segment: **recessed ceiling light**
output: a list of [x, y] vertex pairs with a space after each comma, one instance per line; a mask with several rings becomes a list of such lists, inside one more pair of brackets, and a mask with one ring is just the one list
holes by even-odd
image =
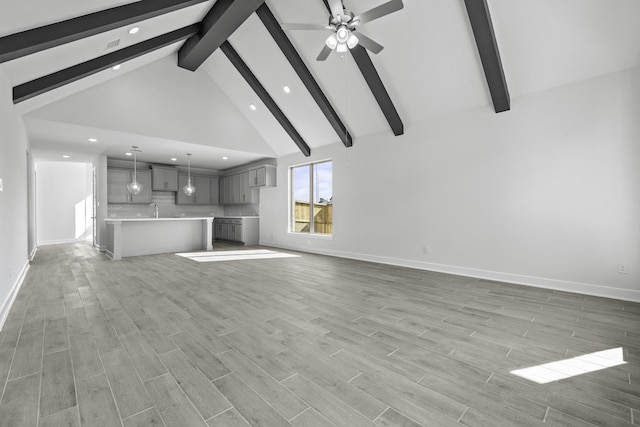
[[174, 158], [169, 159], [174, 162], [177, 161], [177, 158], [173, 157]]
[[71, 157], [68, 155], [62, 155], [63, 158], [68, 159]]
[[249, 108], [253, 111], [257, 110], [257, 108], [255, 104], [251, 104], [250, 103]]
[[132, 35], [137, 33], [138, 32], [140, 28], [136, 26], [137, 27], [133, 27], [128, 31], [130, 35], [131, 33]]
[[227, 156], [223, 156], [222, 159], [224, 160], [228, 160], [228, 157]]
[[117, 70], [121, 68], [121, 64], [118, 64], [112, 67], [113, 70]]
[[88, 141], [91, 142], [96, 142], [99, 141], [95, 138], [88, 138]]
[[131, 156], [134, 155], [130, 152], [126, 152], [125, 155], [127, 156]]
[[291, 92], [291, 88], [287, 85], [284, 85], [283, 87], [283, 91], [286, 93], [290, 93]]

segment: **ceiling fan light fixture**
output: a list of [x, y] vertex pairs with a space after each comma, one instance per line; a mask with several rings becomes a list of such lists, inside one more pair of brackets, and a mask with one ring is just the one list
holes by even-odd
[[338, 41], [335, 33], [333, 33], [327, 38], [325, 43], [327, 47], [333, 50], [336, 49], [337, 45], [338, 45]]
[[337, 47], [336, 48], [336, 52], [340, 53], [344, 53], [348, 51], [349, 50], [347, 44], [345, 43], [338, 43]]
[[347, 45], [349, 49], [353, 49], [356, 45], [357, 46], [359, 41], [356, 35], [352, 32], [351, 32], [347, 40]]
[[344, 26], [340, 26], [337, 30], [335, 34], [336, 34], [336, 38], [339, 43], [346, 43], [350, 35], [350, 31]]

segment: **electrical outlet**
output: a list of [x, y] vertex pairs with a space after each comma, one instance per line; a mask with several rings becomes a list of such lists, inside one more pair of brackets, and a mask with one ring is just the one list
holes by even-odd
[[425, 254], [429, 254], [430, 252], [430, 250], [428, 246], [424, 245], [423, 248], [423, 253]]
[[628, 268], [626, 263], [620, 262], [618, 264], [618, 273], [621, 274], [628, 274]]

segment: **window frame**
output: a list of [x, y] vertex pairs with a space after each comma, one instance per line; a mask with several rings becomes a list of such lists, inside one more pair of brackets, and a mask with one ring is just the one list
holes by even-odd
[[[315, 223], [313, 213], [315, 202], [314, 184], [315, 178], [313, 172], [315, 165], [326, 163], [331, 163], [332, 192], [333, 194], [333, 159], [329, 158], [306, 163], [298, 164], [289, 166], [289, 186], [288, 209], [288, 233], [297, 235], [331, 239], [333, 236], [333, 227], [331, 233], [318, 233], [314, 231]], [[294, 170], [305, 166], [309, 168], [309, 232], [295, 231], [295, 225], [296, 221], [295, 214], [294, 183]], [[333, 223], [333, 212], [332, 214], [332, 225]], [[331, 203], [333, 206], [333, 199]]]

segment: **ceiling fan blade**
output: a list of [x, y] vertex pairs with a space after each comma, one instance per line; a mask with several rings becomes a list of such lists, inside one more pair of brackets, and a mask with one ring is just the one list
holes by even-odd
[[325, 25], [312, 24], [298, 23], [284, 23], [280, 26], [285, 30], [322, 30], [327, 29]]
[[360, 45], [361, 45], [373, 53], [376, 54], [383, 50], [385, 48], [384, 47], [360, 32], [357, 32], [356, 36], [357, 36]]
[[332, 49], [325, 45], [316, 59], [318, 61], [325, 61], [328, 57], [329, 55], [332, 51]]
[[399, 10], [404, 7], [402, 0], [392, 0], [388, 2], [360, 14], [354, 17], [352, 21], [359, 21], [359, 24], [369, 22], [394, 12]]
[[344, 15], [344, 8], [342, 2], [342, 0], [328, 0], [328, 3], [331, 11], [331, 15], [335, 17], [339, 16]]

